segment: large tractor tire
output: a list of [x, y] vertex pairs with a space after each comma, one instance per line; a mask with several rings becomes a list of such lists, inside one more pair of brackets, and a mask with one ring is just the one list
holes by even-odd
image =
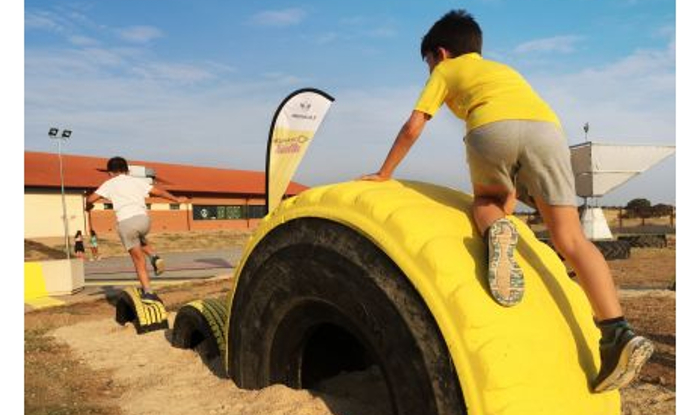
[[603, 255], [606, 260], [613, 260], [628, 259], [631, 254], [631, 246], [628, 241], [620, 240], [614, 240], [612, 241], [593, 241], [594, 244]]
[[231, 373], [240, 387], [255, 389], [279, 382], [295, 388], [313, 388], [322, 380], [339, 373], [366, 369], [375, 364], [381, 368], [397, 414], [466, 414], [458, 380], [445, 343], [431, 314], [419, 295], [392, 261], [368, 239], [348, 227], [323, 219], [305, 218], [292, 221], [277, 228], [256, 247], [239, 281], [231, 326], [240, 328], [230, 335]]
[[471, 197], [456, 191], [423, 183], [391, 181], [380, 183], [358, 181], [310, 189], [286, 201], [260, 222], [236, 271], [229, 306], [225, 362], [230, 376], [240, 387], [258, 389], [275, 383], [312, 388], [338, 373], [379, 367], [394, 414], [594, 415], [620, 414], [619, 392], [592, 394], [589, 386], [600, 364], [597, 345], [600, 335], [593, 322], [591, 309], [581, 288], [569, 278], [557, 254], [537, 239], [524, 223], [512, 217], [520, 235], [516, 256], [525, 276], [525, 293], [522, 303], [506, 309], [495, 303], [488, 290], [485, 262], [485, 248], [470, 219]]

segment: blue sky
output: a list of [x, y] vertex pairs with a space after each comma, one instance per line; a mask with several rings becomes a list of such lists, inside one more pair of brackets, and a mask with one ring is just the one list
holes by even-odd
[[[60, 1], [27, 0], [24, 4], [24, 149], [55, 152], [56, 148], [46, 135], [50, 125], [74, 130], [65, 152], [106, 157], [119, 154], [127, 158], [243, 169], [263, 170], [268, 126], [278, 103], [291, 91], [306, 86], [319, 87], [337, 98], [294, 180], [311, 185], [347, 180], [378, 169], [400, 126], [410, 112], [427, 75], [427, 66], [420, 60], [419, 41], [434, 21], [451, 8], [465, 8], [475, 15], [484, 32], [484, 57], [508, 63], [520, 71], [559, 114], [572, 145], [583, 141], [582, 124], [590, 122], [589, 137], [595, 141], [648, 144], [676, 144], [676, 76], [675, 1], [665, 0], [583, 0], [363, 1], [269, 1], [247, 2], [178, 0]], [[397, 171], [396, 176], [444, 184], [464, 191], [471, 191], [461, 138], [465, 128], [444, 108], [427, 126], [423, 136]], [[654, 203], [676, 203], [675, 155], [605, 197], [604, 203], [623, 204], [633, 197], [647, 197]]]

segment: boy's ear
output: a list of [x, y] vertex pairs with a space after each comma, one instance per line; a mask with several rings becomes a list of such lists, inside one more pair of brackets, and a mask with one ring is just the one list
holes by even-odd
[[452, 58], [452, 56], [450, 52], [446, 49], [442, 47], [438, 47], [437, 51], [438, 53], [438, 61], [442, 61], [446, 59]]

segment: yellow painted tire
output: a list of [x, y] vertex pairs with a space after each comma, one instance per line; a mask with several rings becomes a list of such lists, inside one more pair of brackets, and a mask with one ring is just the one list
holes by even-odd
[[176, 347], [186, 349], [196, 348], [201, 346], [206, 358], [210, 360], [222, 355], [225, 347], [225, 335], [224, 330], [227, 314], [225, 301], [220, 299], [204, 299], [190, 302], [178, 310], [174, 323], [172, 344]]
[[[261, 222], [245, 251], [234, 279], [227, 330], [226, 363], [231, 377], [243, 388], [259, 388], [278, 381], [294, 387], [313, 385], [314, 376], [330, 376], [343, 362], [331, 361], [331, 368], [323, 367], [324, 360], [304, 352], [320, 328], [335, 327], [352, 338], [365, 352], [339, 349], [361, 363], [378, 363], [390, 392], [394, 413], [403, 414], [603, 415], [620, 414], [619, 392], [592, 394], [589, 385], [600, 365], [597, 346], [599, 337], [587, 299], [579, 286], [568, 278], [564, 265], [550, 248], [539, 241], [525, 224], [512, 217], [520, 235], [516, 258], [525, 275], [525, 296], [519, 305], [503, 309], [490, 296], [486, 280], [485, 249], [470, 220], [471, 197], [454, 190], [418, 182], [394, 181], [379, 183], [355, 181], [311, 189], [284, 202]], [[305, 372], [304, 359], [319, 360], [313, 376]], [[396, 358], [411, 368], [400, 368]], [[331, 341], [326, 346], [342, 347]]]
[[158, 302], [141, 302], [140, 288], [129, 287], [120, 292], [115, 303], [116, 312], [115, 319], [119, 324], [123, 325], [129, 322], [133, 324], [138, 334], [142, 334], [163, 329], [168, 329], [169, 325], [167, 317], [167, 312], [163, 304]]

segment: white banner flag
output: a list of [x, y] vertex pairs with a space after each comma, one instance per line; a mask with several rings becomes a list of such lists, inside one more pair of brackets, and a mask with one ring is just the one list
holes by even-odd
[[268, 213], [275, 209], [280, 203], [299, 164], [332, 103], [334, 98], [322, 91], [310, 88], [295, 91], [282, 101], [275, 114], [270, 129], [267, 153], [266, 178], [266, 205]]

